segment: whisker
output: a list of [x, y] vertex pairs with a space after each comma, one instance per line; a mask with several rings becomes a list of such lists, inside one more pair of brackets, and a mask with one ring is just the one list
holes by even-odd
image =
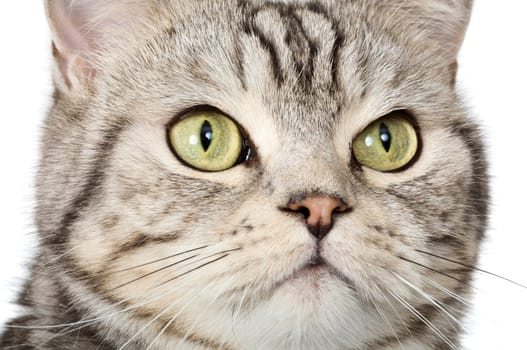
[[[111, 318], [120, 314], [136, 309], [140, 307], [156, 300], [171, 292], [170, 290], [169, 290], [154, 297], [150, 298], [145, 301], [136, 304], [119, 311], [103, 316], [95, 318], [77, 321], [78, 322], [55, 325], [37, 326], [14, 326], [11, 328], [36, 329], [51, 329], [64, 328], [64, 329], [54, 334], [43, 342], [42, 342], [40, 346], [44, 345], [55, 338], [69, 334], [103, 321]], [[125, 302], [130, 299], [126, 299], [116, 303], [109, 306], [112, 307], [119, 305]], [[76, 326], [80, 327], [72, 328]]]
[[[141, 279], [175, 266], [179, 264], [190, 260], [200, 255], [198, 254], [193, 255], [193, 256], [182, 259], [153, 271], [132, 280], [124, 283], [105, 292], [105, 296], [106, 295], [115, 290], [135, 282]], [[198, 262], [213, 256], [227, 252], [237, 251], [241, 248], [233, 248], [235, 249], [230, 249], [219, 252], [194, 261], [194, 262]], [[158, 261], [166, 260], [168, 258], [176, 256], [183, 254], [200, 249], [203, 249], [203, 247], [199, 247], [197, 248], [191, 249], [184, 252], [178, 253], [166, 258], [158, 259]], [[130, 298], [121, 300], [117, 303], [111, 305], [110, 307], [114, 307], [126, 302], [130, 300]], [[127, 308], [121, 311], [124, 312], [132, 310], [135, 308]], [[152, 290], [157, 288], [161, 285], [157, 285], [151, 288]], [[138, 307], [145, 305], [147, 303], [139, 303]], [[154, 262], [150, 262], [143, 265], [147, 265]], [[165, 294], [164, 292], [160, 297], [164, 296]], [[152, 299], [148, 302], [153, 301]]]
[[413, 249], [416, 251], [420, 253], [428, 255], [433, 257], [459, 265], [488, 275], [498, 278], [507, 282], [511, 283], [524, 289], [527, 289], [527, 286], [505, 277], [489, 271], [470, 265], [448, 258], [429, 252], [419, 249]]
[[[205, 245], [196, 248], [192, 248], [184, 251], [161, 258], [145, 263], [115, 271], [109, 272], [110, 273], [105, 272], [108, 276], [117, 273], [119, 273], [142, 267], [166, 260], [192, 252], [204, 249], [205, 248], [210, 247], [210, 245]], [[69, 249], [68, 251], [53, 258], [52, 261], [56, 261], [65, 256], [69, 255], [73, 249]], [[37, 270], [45, 267], [50, 264], [49, 262], [47, 263], [36, 267]], [[90, 279], [92, 277], [88, 276], [87, 277], [77, 278], [77, 280], [82, 281]], [[66, 313], [70, 310], [72, 306], [65, 310], [64, 310], [62, 314]], [[111, 290], [105, 292], [104, 295], [108, 295]], [[135, 281], [130, 281], [127, 283], [132, 283]], [[121, 302], [125, 302], [128, 300], [126, 299]], [[147, 277], [146, 275], [141, 277]], [[121, 303], [117, 303], [116, 306]], [[199, 255], [194, 255], [195, 257]]]
[[408, 310], [417, 317], [424, 323], [438, 336], [451, 348], [457, 350], [457, 347], [438, 329], [434, 326], [430, 320], [429, 320], [410, 304], [405, 300], [401, 297], [394, 293], [390, 291], [389, 293], [398, 301]]
[[[383, 290], [383, 288], [377, 288], [378, 291], [380, 295], [384, 300], [387, 305], [388, 305], [400, 322], [400, 324], [402, 324], [406, 330], [408, 335], [413, 338], [414, 336], [412, 332], [408, 326], [407, 322], [404, 321], [401, 316], [399, 310], [396, 309], [386, 294]], [[370, 265], [377, 268], [381, 268], [386, 270], [386, 268], [377, 264], [370, 262], [366, 262]], [[400, 342], [397, 336], [396, 335], [397, 341], [398, 339], [400, 346], [404, 348]], [[393, 294], [393, 292], [391, 291], [387, 291], [391, 294]], [[374, 302], [374, 307], [376, 308], [375, 304]], [[390, 272], [392, 271], [387, 270]]]
[[[108, 275], [125, 272], [134, 269], [146, 266], [153, 264], [179, 256], [196, 251], [211, 247], [208, 245], [204, 245], [199, 247], [190, 249], [180, 252], [161, 258], [156, 259], [152, 261], [129, 267], [114, 271], [108, 272], [104, 271], [105, 274]], [[54, 257], [54, 258], [50, 260], [55, 262], [68, 255], [73, 251], [73, 247], [66, 252]], [[38, 269], [44, 269], [46, 266], [51, 265], [51, 262], [46, 263], [35, 268]], [[88, 276], [87, 277], [77, 278], [77, 280], [81, 281], [90, 279], [92, 277]]]
[[[246, 302], [251, 303], [251, 300], [248, 293], [253, 287], [257, 282], [257, 280], [254, 280], [249, 283], [243, 285], [241, 298], [236, 302], [233, 305], [231, 313], [231, 329], [232, 335], [235, 341], [238, 342], [238, 336], [236, 333], [235, 325], [239, 322], [239, 318], [242, 312], [242, 308]], [[231, 289], [231, 300], [239, 293], [234, 291], [233, 293]]]
[[[192, 302], [194, 300], [199, 296], [205, 291], [209, 290], [209, 288], [215, 281], [216, 280], [212, 280], [208, 285], [201, 289], [201, 291], [195, 294], [193, 298], [192, 298], [180, 309], [178, 313], [173, 316], [164, 326], [160, 331], [157, 336], [153, 339], [145, 350], [150, 350], [155, 343], [170, 326], [177, 318]], [[213, 298], [215, 299], [208, 304], [209, 305], [213, 304], [216, 298]], [[183, 338], [183, 340], [185, 340], [187, 336], [186, 334]], [[194, 327], [192, 325], [189, 330], [190, 332], [190, 329]], [[213, 262], [215, 261], [211, 261], [211, 263]], [[204, 309], [208, 309], [208, 306], [207, 308]], [[178, 347], [177, 345], [176, 348]]]
[[164, 266], [153, 271], [147, 273], [141, 276], [121, 284], [107, 291], [107, 293], [113, 292], [114, 291], [125, 286], [129, 285], [142, 279], [153, 275], [159, 272], [163, 271], [183, 262], [190, 260], [198, 256], [199, 256], [199, 254], [195, 254], [195, 255], [182, 259], [170, 264]]
[[391, 330], [401, 349], [404, 350], [404, 346], [403, 346], [397, 333], [393, 327], [392, 323], [389, 320], [386, 316], [384, 312], [380, 309], [375, 301], [373, 301], [373, 305], [376, 311], [387, 324]]
[[45, 271], [48, 267], [53, 265], [58, 261], [64, 257], [67, 256], [72, 253], [74, 249], [70, 248], [71, 249], [68, 249], [62, 253], [53, 257], [44, 263], [39, 265], [35, 266], [36, 271]]
[[39, 346], [40, 347], [48, 343], [52, 340], [59, 337], [72, 333], [77, 332], [87, 327], [96, 323], [96, 321], [94, 321], [87, 324], [85, 324], [79, 327], [73, 328], [73, 326], [66, 327], [66, 329], [62, 330], [59, 332], [54, 334], [50, 337], [43, 341]]
[[[170, 290], [169, 290], [154, 297], [150, 298], [145, 301], [138, 303], [107, 315], [90, 319], [82, 320], [76, 322], [51, 325], [33, 326], [11, 325], [7, 325], [8, 328], [27, 329], [52, 329], [70, 327], [80, 325], [84, 325], [80, 328], [90, 326], [88, 325], [108, 319], [116, 315], [121, 314], [136, 309], [160, 298], [171, 292]], [[184, 272], [173, 278], [172, 279], [178, 278], [220, 259], [216, 259]], [[203, 261], [203, 259], [228, 252], [232, 252], [241, 249], [239, 248], [235, 248], [212, 254], [195, 262]], [[127, 298], [108, 306], [108, 309], [125, 303], [132, 298]], [[149, 289], [153, 290], [170, 281], [168, 280]], [[224, 256], [219, 258], [224, 258]]]
[[206, 245], [205, 245], [200, 247], [191, 249], [171, 255], [167, 256], [168, 257], [161, 258], [145, 263], [137, 265], [120, 270], [118, 270], [111, 273], [119, 273], [146, 266], [159, 262], [166, 260], [185, 254], [199, 250], [205, 249], [206, 248], [210, 246]]
[[[197, 298], [200, 293], [196, 293], [189, 301], [180, 311], [169, 319], [169, 320], [158, 333], [156, 336], [150, 343], [146, 349], [147, 350], [151, 349], [151, 348], [155, 343], [168, 328], [177, 318], [184, 310], [193, 301]], [[202, 289], [202, 291], [206, 289]], [[122, 348], [118, 349], [122, 350]]]
[[202, 264], [185, 272], [179, 274], [155, 286], [156, 287], [158, 287], [171, 282], [179, 278], [199, 269], [218, 261], [230, 255], [231, 254], [227, 253], [215, 259]]
[[[13, 326], [10, 328], [38, 329], [46, 329], [61, 328], [65, 327], [78, 325], [83, 324], [89, 325], [97, 322], [134, 309], [140, 307], [165, 295], [166, 294], [162, 294], [156, 298], [152, 298], [145, 302], [137, 304], [106, 316], [84, 320], [73, 323], [55, 325], [39, 326]], [[187, 261], [195, 257], [200, 256], [197, 253], [196, 255], [180, 260], [177, 262], [170, 264], [155, 271], [151, 272], [127, 282], [105, 292], [104, 295], [107, 295], [111, 292], [126, 285], [130, 284], [153, 274], [174, 266], [185, 261]], [[111, 304], [107, 309], [118, 306], [119, 305], [125, 303], [131, 299], [127, 298], [119, 301], [119, 302]], [[68, 312], [73, 306], [73, 305], [62, 312], [62, 315]], [[167, 260], [165, 259], [159, 259], [162, 260]]]
[[439, 270], [430, 267], [412, 260], [406, 258], [401, 256], [396, 256], [400, 259], [407, 262], [411, 263], [429, 270], [446, 277], [450, 279], [454, 280], [464, 285], [474, 288], [472, 285], [462, 280], [448, 274]]
[[[151, 347], [164, 332], [175, 320], [184, 310], [189, 305], [205, 290], [208, 290], [214, 281], [203, 288], [200, 293], [195, 294], [179, 311], [179, 312], [174, 315], [169, 321], [161, 330], [158, 335], [154, 338], [146, 350], [149, 350]], [[120, 347], [118, 350], [122, 350], [143, 332], [147, 328], [164, 314], [177, 304], [177, 302], [174, 302], [164, 309], [157, 315], [139, 330], [136, 334]], [[177, 276], [180, 277], [207, 265], [219, 260], [220, 259], [217, 259], [201, 265], [186, 272]], [[227, 252], [238, 250], [240, 248], [223, 251], [209, 256], [210, 257]], [[188, 294], [191, 294], [195, 291], [190, 291], [182, 298], [185, 299]]]
[[450, 290], [446, 288], [437, 282], [425, 276], [422, 277], [432, 284], [438, 289], [455, 299], [466, 306], [467, 306], [471, 307], [472, 305], [471, 301], [469, 299], [465, 298]]
[[[84, 328], [97, 323], [106, 319], [108, 319], [117, 315], [140, 307], [158, 299], [171, 292], [170, 290], [169, 290], [155, 297], [151, 298], [146, 301], [127, 308], [111, 314], [102, 317], [89, 320], [80, 321], [77, 323], [72, 324], [65, 329], [55, 334], [51, 337], [45, 340], [41, 345], [41, 346], [58, 337], [61, 336], [78, 331]], [[152, 322], [149, 322], [147, 326], [151, 324], [174, 304], [172, 304], [163, 310], [159, 316], [155, 318]], [[128, 344], [139, 335], [142, 330], [146, 329], [146, 325], [130, 340], [126, 344]], [[74, 328], [72, 329], [73, 325], [77, 325], [82, 324], [80, 327]]]
[[[196, 317], [195, 321], [189, 326], [187, 331], [185, 334], [175, 346], [176, 349], [180, 348], [180, 343], [184, 343], [188, 338], [192, 332], [192, 331], [196, 326], [198, 322], [199, 317]], [[208, 310], [211, 305], [215, 304], [217, 299], [219, 298], [222, 293], [220, 292], [213, 298], [207, 303], [206, 307], [202, 307], [201, 310]], [[173, 317], [173, 319], [166, 325], [165, 329], [163, 329], [149, 346], [146, 350], [150, 350], [151, 347], [157, 338], [159, 338], [162, 334], [168, 327], [171, 323], [173, 323], [176, 318], [177, 317]], [[202, 289], [202, 293], [204, 290], [208, 290], [208, 286], [212, 285], [213, 281], [206, 287]]]
[[413, 333], [411, 331], [408, 327], [407, 323], [404, 321], [403, 320], [398, 311], [399, 310], [396, 310], [393, 304], [382, 290], [380, 290], [380, 293], [383, 298], [392, 310], [401, 323], [405, 328], [408, 334], [412, 337], [414, 337]]
[[390, 271], [397, 278], [422, 296], [435, 306], [436, 308], [440, 310], [446, 315], [453, 321], [457, 324], [460, 325], [465, 331], [465, 329], [461, 321], [445, 309], [441, 304], [443, 304], [442, 302], [432, 297], [422, 290], [398, 274], [392, 271]]
[[[252, 283], [248, 285], [244, 285], [242, 295], [238, 303], [238, 307], [234, 306], [232, 310], [231, 317], [233, 327], [237, 320], [241, 311], [244, 301], [245, 303], [245, 298], [247, 297], [247, 293]], [[233, 335], [234, 333], [234, 327], [233, 329]]]
[[[131, 338], [118, 348], [118, 350], [122, 350], [141, 334], [146, 329], [163, 315], [171, 309], [177, 304], [177, 301], [170, 304], [162, 310], [153, 318], [136, 332]], [[189, 292], [185, 294], [182, 298], [186, 298], [189, 295], [193, 293], [193, 291], [189, 291]], [[195, 299], [195, 295], [191, 300]], [[179, 315], [181, 311], [177, 314]]]
[[[434, 287], [455, 299], [461, 303], [468, 307], [473, 307], [472, 301], [463, 297], [452, 291], [444, 287], [440, 284], [432, 279], [428, 278], [424, 275], [424, 279], [431, 283]], [[500, 319], [496, 318], [496, 315], [491, 314], [480, 310], [479, 314], [489, 320], [493, 327], [501, 329], [506, 329], [507, 327], [502, 323]], [[450, 307], [446, 304], [444, 304], [445, 307], [449, 307], [453, 312], [459, 313], [461, 317], [465, 317], [467, 313], [463, 311], [458, 310], [453, 307]], [[478, 289], [481, 294], [486, 292]]]
[[166, 307], [162, 310], [154, 317], [136, 332], [133, 336], [118, 348], [118, 350], [122, 350], [141, 334], [146, 329], [163, 315], [176, 305], [176, 302], [173, 302]]
[[[76, 322], [57, 325], [33, 326], [11, 326], [12, 328], [33, 329], [47, 329], [66, 328], [46, 339], [41, 345], [43, 345], [56, 338], [64, 335], [78, 331], [84, 328], [115, 316], [140, 307], [158, 299], [171, 292], [171, 290], [167, 290], [161, 294], [131, 306], [108, 315], [103, 316], [86, 320], [81, 320]], [[150, 289], [152, 290], [177, 278], [179, 278], [210, 264], [214, 262], [222, 259], [229, 255], [228, 253], [211, 261], [209, 261], [196, 267], [184, 272], [169, 280], [155, 286]], [[241, 248], [235, 248], [209, 255], [208, 257], [210, 257], [227, 252], [239, 250]], [[110, 306], [113, 307], [127, 301], [123, 300]], [[168, 311], [169, 306], [162, 311]], [[149, 323], [149, 324], [153, 323], [155, 319]], [[158, 315], [157, 319], [162, 315]], [[79, 325], [79, 327], [71, 328]], [[202, 261], [203, 259], [198, 260]]]

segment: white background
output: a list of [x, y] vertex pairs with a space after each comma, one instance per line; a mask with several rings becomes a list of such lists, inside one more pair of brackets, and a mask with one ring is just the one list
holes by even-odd
[[[527, 285], [527, 178], [526, 174], [527, 148], [527, 3], [519, 0], [491, 1], [478, 0], [475, 6], [471, 24], [460, 57], [459, 86], [474, 114], [485, 125], [486, 143], [490, 150], [493, 204], [489, 237], [483, 249], [481, 267]], [[0, 6], [0, 155], [0, 324], [13, 315], [15, 308], [7, 302], [13, 299], [23, 279], [35, 239], [31, 213], [33, 206], [33, 180], [36, 171], [39, 129], [50, 100], [51, 86], [49, 70], [50, 60], [50, 41], [41, 1], [1, 1]], [[465, 343], [465, 349], [527, 349], [527, 290], [495, 278], [478, 274], [478, 292]]]

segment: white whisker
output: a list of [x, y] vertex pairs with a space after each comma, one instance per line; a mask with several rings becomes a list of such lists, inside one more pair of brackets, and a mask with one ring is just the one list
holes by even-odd
[[[118, 348], [118, 350], [122, 350], [128, 345], [135, 339], [145, 330], [162, 316], [175, 306], [177, 305], [177, 301], [175, 302], [170, 304], [162, 310], [153, 318], [136, 332], [132, 337]], [[185, 298], [188, 296], [194, 293], [194, 291], [190, 290], [181, 298]]]
[[457, 350], [457, 347], [438, 329], [434, 326], [430, 320], [429, 320], [423, 315], [414, 307], [401, 297], [394, 293], [390, 292], [391, 295], [398, 301], [408, 310], [417, 317], [423, 322], [439, 337], [452, 349]]
[[[162, 335], [170, 326], [183, 312], [188, 306], [192, 304], [192, 302], [200, 296], [204, 291], [208, 291], [210, 286], [214, 284], [215, 280], [213, 280], [213, 281], [203, 288], [198, 293], [194, 293], [194, 295], [186, 304], [182, 306], [176, 314], [170, 318], [170, 319], [163, 327], [158, 333], [156, 337], [153, 339], [145, 350], [150, 350], [152, 347]], [[122, 348], [118, 349], [122, 350]]]
[[461, 321], [449, 312], [442, 306], [442, 302], [432, 297], [427, 293], [410, 282], [398, 274], [392, 271], [396, 278], [400, 280], [405, 284], [415, 291], [430, 302], [433, 305], [440, 310], [453, 321], [464, 329], [465, 329], [463, 326]]
[[440, 284], [432, 279], [429, 278], [425, 276], [422, 277], [432, 284], [437, 288], [458, 301], [467, 306], [471, 306], [471, 301], [451, 291], [444, 287]]
[[384, 312], [380, 309], [375, 301], [373, 301], [373, 305], [375, 309], [377, 312], [388, 326], [391, 330], [400, 347], [400, 348], [404, 350], [404, 346], [403, 346], [397, 333], [393, 327], [392, 323], [389, 320], [386, 316]]

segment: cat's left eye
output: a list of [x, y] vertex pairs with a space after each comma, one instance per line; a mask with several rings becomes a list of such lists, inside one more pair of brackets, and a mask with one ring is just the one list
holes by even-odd
[[168, 134], [169, 143], [174, 152], [181, 161], [190, 166], [202, 171], [214, 172], [226, 170], [234, 166], [240, 162], [245, 151], [245, 143], [241, 131], [235, 122], [225, 115], [219, 112], [207, 110], [189, 112], [169, 127]]
[[357, 162], [372, 169], [384, 172], [400, 170], [405, 167], [415, 158], [418, 148], [418, 139], [416, 130], [414, 126], [402, 112], [393, 112], [375, 121], [365, 128], [356, 138], [352, 144], [352, 148], [353, 154]]

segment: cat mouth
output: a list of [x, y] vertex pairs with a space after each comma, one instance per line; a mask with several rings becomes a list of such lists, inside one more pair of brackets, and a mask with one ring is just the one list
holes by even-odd
[[342, 282], [350, 289], [354, 291], [356, 290], [356, 284], [340, 270], [318, 254], [315, 254], [311, 259], [283, 280], [276, 284], [274, 290], [276, 290], [283, 286], [293, 284], [299, 284], [306, 287], [310, 287], [316, 289], [323, 289], [326, 283], [332, 280], [338, 280]]

